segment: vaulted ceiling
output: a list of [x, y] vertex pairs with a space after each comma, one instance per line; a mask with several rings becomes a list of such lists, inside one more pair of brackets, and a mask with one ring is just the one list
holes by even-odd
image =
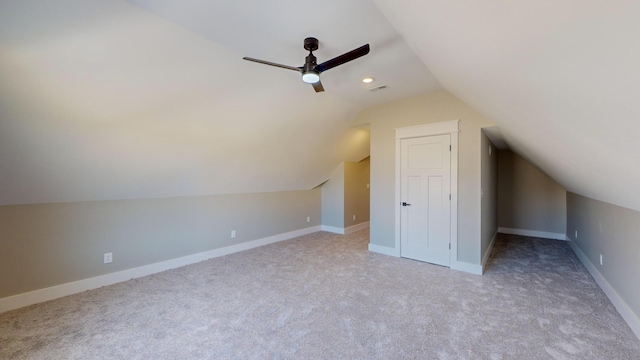
[[[445, 89], [497, 122], [509, 146], [573, 192], [640, 211], [640, 143], [635, 139], [640, 133], [640, 68], [640, 3], [636, 1], [556, 1], [514, 2], [502, 0], [462, 1], [327, 0], [321, 4], [306, 0], [243, 1], [93, 0], [22, 1], [9, 0], [0, 2], [0, 204], [116, 199], [306, 189], [325, 181], [341, 160], [357, 161], [368, 155], [368, 133], [350, 126], [351, 120], [365, 107], [425, 93]], [[247, 56], [300, 67], [306, 54], [301, 42], [310, 35], [320, 39], [319, 62], [369, 42], [371, 54], [321, 74], [325, 93], [315, 93], [295, 72], [241, 60]], [[377, 79], [369, 86], [359, 81], [366, 75]], [[388, 89], [374, 92], [368, 89], [387, 84]]]
[[[0, 2], [0, 204], [8, 204], [136, 198], [309, 189], [327, 180], [342, 160], [359, 161], [369, 154], [368, 132], [350, 127], [351, 120], [365, 106], [441, 89], [437, 81], [371, 1], [328, 1], [319, 9], [313, 1], [160, 1], [76, 0], [34, 1], [11, 0]], [[303, 47], [304, 38], [315, 35], [320, 41], [320, 49], [315, 53], [320, 63], [369, 42], [373, 50], [369, 55], [321, 74], [326, 92], [317, 93], [294, 72], [241, 60], [248, 56], [301, 67], [307, 54]], [[368, 74], [377, 77], [373, 86], [388, 85], [389, 90], [370, 92], [359, 80]], [[300, 16], [299, 9], [313, 9], [314, 16]]]
[[640, 211], [640, 140], [640, 20], [640, 2], [620, 0], [607, 1], [551, 0], [517, 2], [502, 0], [474, 1], [410, 1], [376, 0], [376, 3], [446, 90], [495, 121], [510, 147], [549, 175], [568, 190], [596, 199], [634, 209]]

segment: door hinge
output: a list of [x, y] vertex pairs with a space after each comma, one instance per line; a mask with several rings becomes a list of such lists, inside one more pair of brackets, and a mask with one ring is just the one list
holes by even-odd
[[452, 146], [450, 144], [450, 151], [452, 151]]
[[449, 242], [449, 250], [451, 250], [451, 244]]
[[451, 200], [451, 194], [449, 194], [449, 200]]

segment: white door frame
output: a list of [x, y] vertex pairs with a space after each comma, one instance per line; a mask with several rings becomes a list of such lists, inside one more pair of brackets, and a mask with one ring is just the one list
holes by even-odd
[[401, 140], [403, 139], [428, 136], [450, 134], [451, 138], [451, 188], [450, 227], [451, 256], [450, 263], [453, 267], [457, 262], [458, 255], [457, 236], [457, 223], [458, 217], [457, 200], [458, 196], [457, 192], [458, 186], [458, 144], [459, 120], [447, 121], [400, 128], [395, 128], [395, 140], [396, 144], [395, 163], [395, 234], [395, 256], [400, 257], [400, 240], [401, 186], [401, 163], [400, 159], [401, 151]]

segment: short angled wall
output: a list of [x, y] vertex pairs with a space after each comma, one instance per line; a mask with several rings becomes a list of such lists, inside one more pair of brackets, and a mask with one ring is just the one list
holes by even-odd
[[[16, 205], [0, 206], [0, 300], [4, 310], [134, 277], [197, 261], [295, 235], [302, 229], [320, 230], [321, 208], [320, 188], [311, 190], [166, 198]], [[104, 264], [103, 257], [107, 253], [112, 253], [112, 262]]]
[[147, 265], [72, 282], [37, 290], [0, 299], [0, 313], [30, 305], [46, 301], [121, 282], [150, 275], [172, 269], [227, 255], [286, 240], [319, 231], [321, 226], [314, 226], [308, 228], [259, 239], [178, 258]]
[[567, 234], [570, 239], [570, 244], [576, 254], [608, 297], [636, 335], [640, 340], [640, 282], [636, 279], [640, 271], [640, 263], [637, 258], [640, 253], [639, 229], [640, 219], [640, 211], [630, 209], [592, 199], [570, 192], [567, 195]]
[[620, 314], [627, 323], [636, 336], [640, 339], [640, 319], [627, 303], [622, 298], [614, 288], [597, 269], [597, 268], [580, 249], [574, 241], [568, 241], [570, 246], [606, 295], [611, 301]]

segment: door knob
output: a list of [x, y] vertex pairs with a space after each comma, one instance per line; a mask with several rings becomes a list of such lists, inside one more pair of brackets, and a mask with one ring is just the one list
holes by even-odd
[[402, 206], [411, 206], [411, 204], [404, 202], [402, 202]]

